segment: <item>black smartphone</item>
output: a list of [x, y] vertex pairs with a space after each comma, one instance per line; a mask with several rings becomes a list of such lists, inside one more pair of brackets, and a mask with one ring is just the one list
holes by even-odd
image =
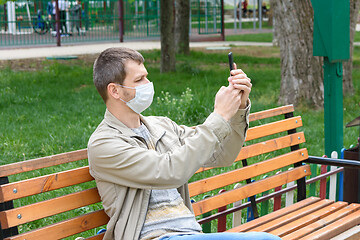
[[229, 61], [229, 65], [230, 71], [234, 69], [234, 65], [233, 56], [232, 52], [229, 52], [228, 57]]

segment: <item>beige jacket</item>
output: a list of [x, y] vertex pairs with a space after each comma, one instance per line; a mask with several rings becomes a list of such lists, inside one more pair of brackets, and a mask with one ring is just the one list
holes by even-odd
[[147, 117], [141, 116], [141, 120], [149, 130], [155, 143], [156, 150], [148, 150], [146, 146], [145, 141], [106, 110], [105, 117], [90, 138], [88, 144], [88, 157], [90, 168], [90, 174], [95, 178], [105, 211], [110, 218], [104, 239], [126, 240], [139, 239], [140, 232], [144, 223], [151, 189], [162, 189], [177, 188], [188, 208], [192, 211], [187, 183], [191, 176], [201, 167], [218, 166], [226, 166], [232, 164], [244, 142], [248, 124], [249, 105], [245, 110], [240, 110], [228, 123], [217, 113], [211, 113], [204, 123], [193, 128], [178, 125], [166, 117]]

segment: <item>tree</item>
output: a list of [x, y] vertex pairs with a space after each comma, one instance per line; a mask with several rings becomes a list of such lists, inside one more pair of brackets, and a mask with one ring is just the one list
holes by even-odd
[[160, 70], [162, 73], [171, 71], [175, 71], [176, 55], [175, 57], [174, 25], [174, 4], [173, 0], [160, 0], [160, 30], [161, 34], [160, 38], [161, 44], [161, 63]]
[[352, 60], [354, 45], [353, 46], [356, 27], [360, 5], [360, 0], [350, 0], [350, 57], [349, 61], [343, 62], [343, 91], [344, 95], [347, 94], [352, 94], [354, 93], [352, 76], [352, 72], [353, 64]]
[[175, 40], [176, 52], [188, 55], [190, 54], [189, 41], [189, 30], [190, 8], [190, 0], [175, 0], [175, 12], [176, 10], [175, 19]]
[[313, 56], [313, 10], [310, 0], [295, 1], [281, 0], [272, 0], [271, 4], [273, 11], [278, 41], [280, 47], [281, 61], [281, 85], [279, 101], [282, 104], [299, 104], [301, 100], [305, 100], [312, 105], [319, 107], [323, 106], [323, 77], [322, 58]]
[[[303, 100], [309, 104], [318, 107], [322, 107], [324, 98], [322, 58], [318, 57], [313, 57], [313, 10], [310, 0], [297, 1], [279, 0], [271, 0], [270, 2], [273, 12], [275, 21], [274, 26], [278, 42], [280, 47], [281, 59], [281, 87], [279, 101], [282, 104], [298, 104]], [[351, 0], [350, 24], [351, 26], [350, 42], [351, 40], [350, 56], [352, 56], [353, 43], [355, 27], [359, 8], [359, 0]], [[349, 63], [344, 63], [344, 92], [348, 93], [353, 91], [351, 74], [352, 70], [352, 62], [350, 59]]]

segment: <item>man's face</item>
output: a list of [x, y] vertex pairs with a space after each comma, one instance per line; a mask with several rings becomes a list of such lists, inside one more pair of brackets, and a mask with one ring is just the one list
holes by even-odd
[[[134, 61], [130, 60], [128, 60], [125, 64], [126, 77], [125, 78], [122, 85], [128, 87], [136, 87], [150, 82], [147, 78], [148, 73], [144, 65], [145, 64], [140, 63], [140, 64]], [[123, 92], [124, 99], [125, 101], [129, 101], [135, 97], [136, 90], [132, 89], [122, 88]]]

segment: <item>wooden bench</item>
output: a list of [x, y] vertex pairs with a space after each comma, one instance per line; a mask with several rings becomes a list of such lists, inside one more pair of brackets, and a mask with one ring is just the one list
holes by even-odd
[[[297, 181], [297, 202], [291, 205], [246, 223], [227, 230], [232, 232], [265, 231], [279, 236], [283, 239], [330, 239], [340, 234], [339, 239], [360, 239], [360, 204], [350, 204], [312, 197], [306, 198], [306, 185], [305, 178], [311, 174], [310, 167], [305, 161], [321, 161], [322, 159], [309, 157], [306, 148], [300, 148], [299, 144], [305, 143], [304, 133], [295, 130], [303, 125], [300, 116], [293, 116], [294, 108], [290, 105], [250, 114], [250, 121], [253, 126], [248, 131], [246, 142], [232, 167], [215, 169], [209, 174], [209, 169], [199, 169], [189, 185], [191, 197], [196, 199], [192, 206], [200, 224], [240, 210], [234, 203], [250, 197], [255, 217], [258, 215], [255, 196], [268, 191], [270, 197], [274, 188]], [[102, 209], [101, 202], [93, 179], [88, 172], [87, 160], [87, 149], [76, 151], [0, 166], [0, 209], [1, 239], [48, 239], [74, 239], [81, 236], [90, 239], [102, 239], [103, 233], [95, 234], [99, 229], [104, 228], [109, 219]], [[224, 212], [215, 213], [218, 208], [223, 208], [227, 206]], [[200, 217], [209, 212], [212, 214], [204, 219]], [[236, 183], [241, 183], [241, 187], [233, 188]], [[336, 161], [331, 159], [327, 161], [336, 165]], [[345, 160], [344, 164], [353, 165]], [[204, 179], [203, 175], [212, 175]]]

